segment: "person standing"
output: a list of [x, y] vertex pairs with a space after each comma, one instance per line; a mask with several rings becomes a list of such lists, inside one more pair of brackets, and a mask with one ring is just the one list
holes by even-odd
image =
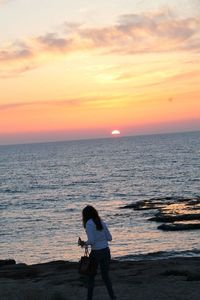
[[[93, 259], [98, 269], [98, 265], [100, 266], [101, 274], [103, 280], [106, 286], [110, 299], [117, 299], [114, 293], [111, 280], [109, 274], [109, 266], [111, 257], [108, 242], [112, 240], [112, 236], [105, 222], [102, 221], [96, 209], [92, 206], [88, 205], [83, 209], [82, 214], [83, 227], [85, 228], [87, 236], [87, 241], [84, 241], [79, 238], [78, 244], [82, 247], [88, 247], [90, 244], [91, 248], [90, 257]], [[95, 275], [88, 275], [88, 285], [87, 300], [92, 300], [95, 283]]]

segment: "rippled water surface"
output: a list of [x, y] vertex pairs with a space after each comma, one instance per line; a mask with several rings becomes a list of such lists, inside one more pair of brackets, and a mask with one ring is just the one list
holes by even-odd
[[157, 224], [148, 221], [151, 211], [120, 210], [119, 207], [141, 200], [155, 197], [178, 196], [191, 197], [200, 195], [200, 132], [190, 133], [148, 136], [52, 143], [6, 146], [0, 146], [0, 259], [15, 258], [18, 262], [35, 263], [59, 259], [78, 260], [82, 252], [77, 246], [78, 236], [85, 237], [81, 222], [81, 211], [86, 204], [92, 204], [98, 209], [100, 214], [108, 223], [113, 236], [113, 241], [111, 246], [113, 256], [138, 257], [151, 253], [155, 255], [174, 255], [181, 252], [189, 255], [198, 254], [200, 250], [199, 237], [199, 231], [179, 232], [162, 232], [157, 229]]

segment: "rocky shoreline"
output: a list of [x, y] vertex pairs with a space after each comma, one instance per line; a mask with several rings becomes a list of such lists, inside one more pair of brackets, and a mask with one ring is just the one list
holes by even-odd
[[149, 221], [154, 221], [159, 223], [163, 223], [156, 228], [167, 231], [193, 230], [200, 229], [200, 197], [189, 198], [179, 197], [164, 197], [162, 198], [153, 198], [148, 200], [138, 201], [138, 202], [121, 207], [121, 209], [147, 210], [152, 210], [152, 214], [154, 213], [153, 217], [149, 218]]
[[[186, 258], [181, 258], [173, 258], [160, 260], [138, 261], [119, 261], [113, 260], [111, 263], [111, 274], [115, 291], [118, 296], [117, 300], [170, 300], [199, 300], [200, 284], [200, 257]], [[16, 264], [14, 260], [4, 260], [0, 262], [0, 300], [71, 300], [86, 299], [86, 278], [78, 275], [78, 262], [60, 261], [55, 261], [32, 265], [21, 264]], [[94, 300], [107, 300], [109, 299], [99, 273], [97, 276]]]

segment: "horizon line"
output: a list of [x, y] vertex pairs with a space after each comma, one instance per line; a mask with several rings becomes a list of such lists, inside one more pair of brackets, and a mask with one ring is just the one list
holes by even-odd
[[106, 137], [84, 138], [76, 138], [67, 140], [56, 140], [50, 141], [52, 140], [46, 141], [41, 141], [16, 143], [4, 144], [0, 144], [0, 147], [12, 146], [31, 145], [43, 144], [62, 143], [83, 141], [87, 141], [94, 140], [92, 141], [99, 140], [111, 139], [113, 140], [130, 137], [140, 137], [162, 135], [184, 134], [191, 133], [195, 133], [200, 132], [200, 128], [199, 130], [177, 131], [170, 132], [172, 131], [167, 132], [153, 133], [136, 134], [113, 136]]

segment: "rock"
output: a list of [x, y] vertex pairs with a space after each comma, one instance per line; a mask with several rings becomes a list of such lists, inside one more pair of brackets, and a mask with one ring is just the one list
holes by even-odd
[[200, 274], [198, 273], [194, 273], [196, 274], [191, 274], [187, 277], [187, 281], [200, 281]]
[[188, 271], [184, 270], [179, 270], [174, 269], [170, 270], [166, 270], [165, 272], [161, 273], [161, 275], [166, 276], [182, 276], [187, 277], [188, 275]]
[[[162, 299], [180, 299], [199, 300], [200, 257], [192, 257], [188, 258], [174, 257], [176, 258], [154, 260], [128, 261], [118, 261], [116, 260], [111, 262], [111, 271], [114, 288], [118, 299], [128, 300], [137, 299], [161, 300]], [[15, 277], [15, 280], [2, 277], [0, 280], [0, 300], [70, 300], [85, 299], [87, 292], [85, 288], [85, 283], [78, 273], [78, 262], [59, 262], [61, 261], [27, 266], [24, 265], [24, 269], [37, 269], [38, 275], [33, 278], [28, 277], [21, 280], [20, 274], [21, 270], [18, 268], [19, 277]], [[96, 279], [95, 299], [108, 299], [107, 291], [104, 286], [99, 272]], [[13, 272], [14, 267], [8, 270]], [[4, 272], [0, 268], [0, 272]]]
[[[200, 197], [189, 198], [179, 197], [162, 197], [160, 198], [152, 198], [148, 200], [144, 200], [121, 207], [121, 209], [127, 209], [131, 208], [135, 210], [157, 210], [153, 217], [149, 218], [149, 221], [152, 221], [166, 223], [173, 223], [171, 224], [163, 224], [157, 227], [158, 229], [175, 231], [176, 230], [193, 230], [200, 229]], [[194, 222], [184, 223], [190, 221], [199, 221], [194, 224]], [[174, 224], [174, 222], [183, 222], [179, 223]]]
[[[59, 260], [61, 261], [52, 261], [47, 263], [31, 265], [31, 266], [27, 265], [23, 263], [12, 265], [5, 265], [0, 268], [0, 278], [21, 279], [32, 279], [44, 277], [47, 277], [55, 279], [55, 275], [53, 274], [57, 273], [61, 275], [66, 273], [75, 268], [76, 263], [72, 262], [64, 261]], [[61, 282], [63, 282], [63, 280], [61, 277]]]
[[175, 224], [163, 224], [159, 226], [158, 225], [158, 229], [160, 229], [166, 231], [176, 231], [189, 230], [193, 230], [200, 229], [200, 224], [186, 224], [182, 223], [178, 224], [177, 223]]
[[38, 274], [38, 270], [30, 266], [28, 266], [24, 264], [20, 264], [20, 266], [19, 267], [16, 263], [15, 267], [11, 268], [5, 268], [0, 269], [0, 278], [5, 278], [20, 279], [31, 278], [35, 278]]
[[10, 265], [15, 265], [16, 263], [17, 262], [13, 259], [8, 259], [4, 260], [0, 260], [0, 267]]
[[190, 270], [185, 270], [174, 269], [170, 270], [166, 270], [165, 272], [161, 273], [162, 276], [174, 276], [181, 277], [181, 276], [186, 278], [186, 281], [200, 281], [200, 274], [195, 272], [191, 272]]
[[162, 214], [162, 212], [159, 212], [161, 213], [149, 219], [150, 221], [163, 222], [170, 222], [181, 221], [196, 220], [200, 220], [200, 214], [188, 214], [172, 215]]
[[166, 205], [164, 204], [160, 201], [152, 202], [154, 201], [148, 200], [142, 200], [144, 201], [139, 201], [135, 203], [130, 204], [119, 208], [122, 209], [128, 209], [133, 208], [135, 210], [144, 210], [157, 209], [162, 207]]

